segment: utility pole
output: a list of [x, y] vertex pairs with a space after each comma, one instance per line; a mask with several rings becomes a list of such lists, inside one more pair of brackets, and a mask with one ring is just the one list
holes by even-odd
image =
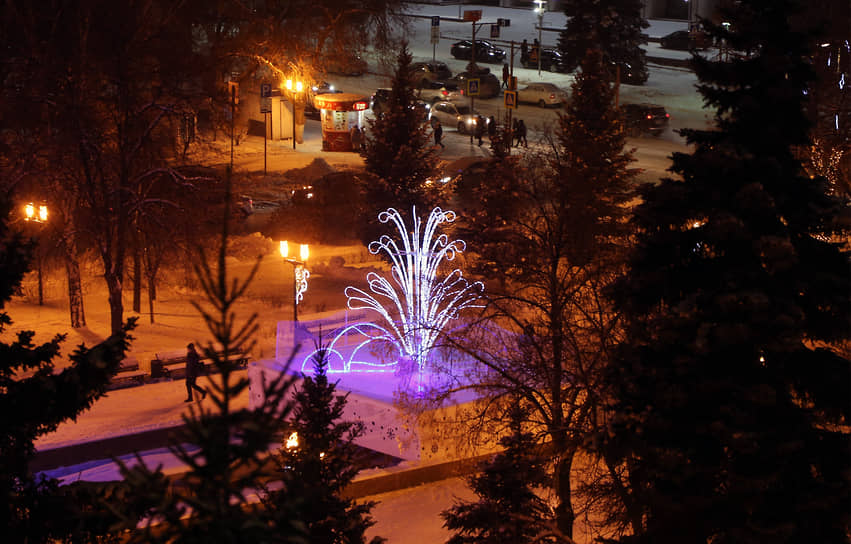
[[[507, 146], [505, 148], [509, 155], [513, 142], [513, 108], [507, 108], [507, 126], [505, 131], [504, 131], [508, 138]], [[514, 58], [514, 40], [511, 41], [510, 58], [509, 78], [508, 89], [516, 92], [516, 81], [513, 76]], [[502, 145], [506, 145], [505, 141]]]
[[[468, 70], [468, 74], [473, 75], [477, 75], [478, 70], [475, 62], [476, 56], [476, 21], [475, 18], [472, 22], [472, 37], [471, 60], [470, 66], [474, 69]], [[468, 76], [468, 82], [467, 89], [470, 99], [470, 115], [473, 116], [475, 98], [469, 91], [470, 87], [469, 82], [471, 78]], [[473, 130], [470, 130], [470, 145], [473, 146]], [[474, 70], [477, 74], [473, 74]]]

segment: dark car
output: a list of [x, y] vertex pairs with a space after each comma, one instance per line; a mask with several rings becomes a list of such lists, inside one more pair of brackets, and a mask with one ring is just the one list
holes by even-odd
[[[566, 72], [567, 70], [561, 54], [557, 49], [547, 48], [541, 50], [541, 68], [544, 70], [558, 72]], [[534, 53], [534, 49], [523, 59], [521, 59], [521, 63], [524, 68], [538, 68], [538, 61]]]
[[462, 72], [457, 74], [449, 83], [455, 86], [465, 95], [468, 85], [468, 79], [479, 79], [479, 92], [478, 97], [484, 99], [491, 98], [499, 95], [501, 87], [501, 82], [488, 68], [484, 68], [475, 72]]
[[705, 33], [699, 30], [691, 31], [681, 30], [670, 33], [660, 39], [660, 44], [662, 48], [677, 50], [705, 49], [708, 45], [709, 39]]
[[[370, 107], [375, 115], [379, 117], [388, 111], [388, 105], [391, 92], [390, 88], [378, 88], [372, 96], [370, 102]], [[427, 119], [430, 107], [428, 103], [422, 100], [416, 100], [411, 107], [420, 115], [423, 122]]]
[[[505, 50], [498, 48], [489, 42], [484, 40], [476, 40], [475, 60], [488, 63], [500, 63], [505, 59], [506, 55]], [[462, 40], [452, 45], [451, 50], [451, 54], [457, 59], [461, 59], [468, 60], [472, 59], [473, 48], [471, 40]]]
[[452, 73], [448, 67], [444, 62], [437, 61], [433, 62], [417, 62], [412, 65], [412, 69], [414, 80], [419, 87], [424, 88], [430, 87], [439, 82], [443, 82], [452, 77]]
[[620, 106], [625, 129], [628, 135], [633, 136], [637, 136], [648, 133], [658, 137], [667, 127], [670, 117], [663, 106], [654, 104], [642, 103], [638, 104], [623, 104]]
[[387, 109], [387, 104], [392, 90], [388, 88], [380, 88], [375, 91], [370, 100], [370, 108], [376, 116], [382, 115]]

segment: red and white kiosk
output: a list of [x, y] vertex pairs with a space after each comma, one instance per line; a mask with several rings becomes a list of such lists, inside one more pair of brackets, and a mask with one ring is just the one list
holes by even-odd
[[364, 125], [364, 113], [369, 107], [368, 99], [364, 96], [350, 93], [325, 93], [314, 96], [314, 106], [321, 112], [322, 146], [323, 151], [352, 151], [352, 147], [350, 131], [352, 127], [356, 125], [363, 131]]

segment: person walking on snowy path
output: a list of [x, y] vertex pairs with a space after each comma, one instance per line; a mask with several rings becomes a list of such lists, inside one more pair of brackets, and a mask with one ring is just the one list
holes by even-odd
[[187, 347], [188, 351], [186, 357], [185, 378], [187, 393], [187, 398], [184, 402], [193, 402], [193, 389], [199, 392], [203, 401], [207, 394], [206, 390], [196, 384], [196, 378], [200, 375], [202, 367], [199, 354], [197, 352], [193, 343], [189, 343]]
[[436, 121], [435, 126], [434, 124], [433, 130], [435, 145], [439, 145], [443, 148], [446, 148], [442, 142], [442, 136], [443, 130], [440, 121]]

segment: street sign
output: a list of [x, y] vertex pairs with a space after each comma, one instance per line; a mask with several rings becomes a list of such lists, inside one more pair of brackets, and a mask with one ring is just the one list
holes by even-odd
[[464, 21], [472, 21], [474, 22], [480, 20], [482, 15], [482, 10], [465, 10], [463, 18]]
[[270, 97], [261, 97], [260, 104], [260, 113], [272, 113], [271, 99]]
[[438, 27], [440, 24], [440, 16], [432, 16], [431, 19], [431, 26], [434, 27]]
[[504, 107], [507, 109], [517, 109], [517, 91], [510, 91], [506, 90], [504, 93]]
[[479, 86], [480, 80], [476, 78], [477, 79], [468, 79], [468, 96], [479, 96]]
[[440, 30], [439, 26], [431, 26], [431, 36], [430, 43], [433, 44], [439, 44]]
[[493, 24], [491, 25], [490, 26], [490, 38], [499, 38], [500, 36], [500, 26], [497, 24]]
[[267, 98], [271, 96], [272, 86], [270, 83], [262, 83], [260, 86], [260, 94], [261, 98]]

